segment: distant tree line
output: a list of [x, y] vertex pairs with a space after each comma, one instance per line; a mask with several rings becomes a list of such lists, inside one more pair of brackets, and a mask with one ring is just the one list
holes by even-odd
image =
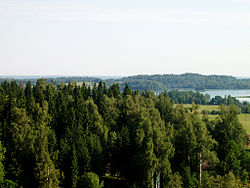
[[[48, 82], [53, 83], [55, 85], [59, 84], [63, 82], [64, 83], [81, 82], [89, 82], [95, 84], [93, 83], [97, 83], [102, 80], [100, 79], [102, 78], [90, 77], [78, 77], [74, 76], [70, 77], [71, 76], [59, 77], [51, 77], [47, 76], [49, 77], [43, 78]], [[32, 84], [30, 85], [35, 85], [37, 81], [38, 80], [42, 78], [25, 78], [27, 77], [22, 78], [21, 75], [19, 79], [11, 78], [11, 76], [8, 78], [0, 78], [0, 83], [2, 83], [6, 81], [10, 82], [12, 81], [16, 81], [19, 85], [22, 84], [26, 85], [28, 82]]]
[[244, 113], [250, 113], [250, 103], [246, 101], [242, 102], [241, 102], [234, 97], [232, 97], [229, 95], [224, 97], [218, 96], [213, 97], [215, 98], [210, 99], [210, 96], [207, 94], [204, 95], [197, 91], [187, 91], [173, 90], [168, 92], [168, 96], [176, 103], [179, 104], [191, 104], [194, 102], [195, 104], [206, 105], [224, 105], [228, 106], [233, 105], [237, 107], [239, 112]]
[[[217, 89], [250, 89], [250, 79], [238, 79], [234, 77], [230, 76], [212, 75], [204, 75], [189, 73], [184, 74], [179, 74], [181, 75], [173, 74], [167, 74], [159, 75], [161, 74], [151, 75], [141, 75], [125, 77], [118, 79], [105, 79], [94, 77], [73, 77], [67, 76], [63, 77], [46, 77], [47, 82], [52, 82], [56, 85], [62, 82], [66, 83], [77, 82], [89, 82], [93, 84], [96, 83], [98, 84], [99, 81], [105, 81], [108, 87], [117, 82], [120, 86], [121, 92], [127, 83], [132, 90], [137, 90], [142, 92], [146, 90], [152, 90], [156, 92], [162, 92], [166, 90], [183, 89], [194, 90]], [[36, 83], [37, 78], [27, 79], [27, 77], [16, 79], [17, 82], [21, 82], [25, 84], [30, 81], [32, 85]], [[0, 78], [0, 83], [4, 82], [7, 78]], [[16, 80], [12, 78], [9, 78], [6, 80], [11, 81]]]
[[[155, 85], [164, 85], [161, 89], [162, 92], [166, 87], [168, 90], [179, 89], [199, 90], [212, 89], [250, 89], [250, 79], [238, 79], [234, 77], [230, 76], [210, 75], [209, 76], [197, 74], [189, 73], [185, 73], [187, 74], [175, 75], [177, 74], [154, 75], [142, 75], [126, 77], [122, 79], [118, 80], [124, 84], [126, 83], [130, 86], [136, 85], [135, 81], [136, 82], [141, 81], [150, 81]], [[140, 90], [145, 90], [145, 88], [138, 86]], [[136, 89], [132, 87], [131, 87], [131, 89]]]
[[18, 84], [15, 80], [10, 82], [4, 81], [0, 86], [0, 187], [89, 187], [93, 188], [102, 187], [188, 187], [228, 187], [249, 186], [250, 160], [250, 153], [247, 146], [249, 140], [245, 130], [239, 122], [237, 108], [233, 106], [221, 106], [220, 114], [217, 120], [210, 121], [206, 114], [201, 118], [195, 105], [188, 109], [173, 102], [166, 93], [155, 95], [153, 91], [135, 92], [127, 85], [120, 91], [120, 84], [113, 84], [108, 87], [101, 80], [98, 85], [88, 86], [84, 83], [80, 86], [75, 83], [64, 84], [64, 83], [55, 84], [39, 78], [33, 86], [30, 81], [24, 86]]
[[[206, 94], [204, 95], [197, 91], [184, 91], [176, 90], [172, 90], [168, 92], [169, 97], [173, 100], [174, 100], [175, 103], [180, 104], [192, 104], [194, 102], [196, 104], [205, 105], [209, 104], [210, 100], [210, 95]], [[221, 104], [216, 104], [219, 105]]]

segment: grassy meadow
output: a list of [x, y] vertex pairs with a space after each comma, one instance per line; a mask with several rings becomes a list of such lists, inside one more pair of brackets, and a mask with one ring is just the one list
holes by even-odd
[[240, 121], [247, 131], [248, 134], [250, 134], [250, 114], [239, 114], [239, 119]]

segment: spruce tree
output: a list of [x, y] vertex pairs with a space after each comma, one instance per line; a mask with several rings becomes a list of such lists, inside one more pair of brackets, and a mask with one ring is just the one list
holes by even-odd
[[28, 81], [26, 86], [25, 89], [26, 105], [27, 113], [30, 114], [28, 115], [33, 114], [35, 107], [35, 100], [33, 94], [32, 86], [30, 81]]
[[41, 108], [37, 103], [36, 110], [36, 127], [37, 131], [36, 148], [36, 158], [35, 173], [35, 177], [38, 183], [38, 187], [44, 187], [48, 188], [53, 187], [59, 187], [59, 183], [60, 173], [58, 169], [57, 170], [51, 158], [51, 154], [49, 152], [48, 145], [49, 145], [48, 141], [48, 137], [50, 130], [51, 129], [47, 126], [49, 121], [48, 108], [48, 103], [44, 102]]

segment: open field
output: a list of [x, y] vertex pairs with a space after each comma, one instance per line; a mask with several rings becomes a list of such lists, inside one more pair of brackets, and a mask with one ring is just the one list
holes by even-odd
[[249, 135], [250, 133], [250, 114], [239, 114], [239, 119], [242, 124], [246, 130]]
[[[239, 120], [242, 124], [246, 130], [249, 135], [250, 133], [250, 114], [240, 114], [238, 115], [239, 119]], [[199, 105], [199, 110], [197, 111], [201, 112], [202, 110], [206, 110], [210, 111], [214, 110], [215, 111], [220, 111], [219, 106], [215, 105]], [[208, 117], [212, 120], [217, 119], [215, 118], [219, 115], [208, 115]], [[189, 108], [193, 105], [187, 104], [183, 105], [187, 108]]]
[[[220, 106], [218, 105], [198, 105], [199, 107], [198, 111], [202, 112], [200, 111], [205, 110], [212, 111], [213, 110], [218, 111]], [[188, 108], [192, 107], [192, 104], [184, 104], [185, 109], [186, 108]]]

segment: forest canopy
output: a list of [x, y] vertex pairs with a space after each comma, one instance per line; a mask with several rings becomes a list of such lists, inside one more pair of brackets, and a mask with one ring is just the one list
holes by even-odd
[[202, 117], [198, 112], [198, 107], [193, 103], [192, 108], [186, 108], [180, 104], [175, 105], [166, 92], [157, 95], [152, 91], [141, 92], [132, 90], [129, 85], [125, 85], [121, 92], [120, 85], [115, 83], [109, 86], [101, 81], [93, 86], [73, 83], [66, 84], [49, 82], [44, 79], [38, 79], [34, 85], [29, 81], [24, 85], [18, 84], [15, 80], [2, 82], [0, 86], [0, 179], [1, 187], [144, 187], [208, 187], [249, 186], [250, 160], [250, 153], [247, 145], [249, 141], [245, 130], [238, 119], [238, 109], [234, 106], [221, 106], [220, 114], [216, 120], [209, 120], [206, 114]]

